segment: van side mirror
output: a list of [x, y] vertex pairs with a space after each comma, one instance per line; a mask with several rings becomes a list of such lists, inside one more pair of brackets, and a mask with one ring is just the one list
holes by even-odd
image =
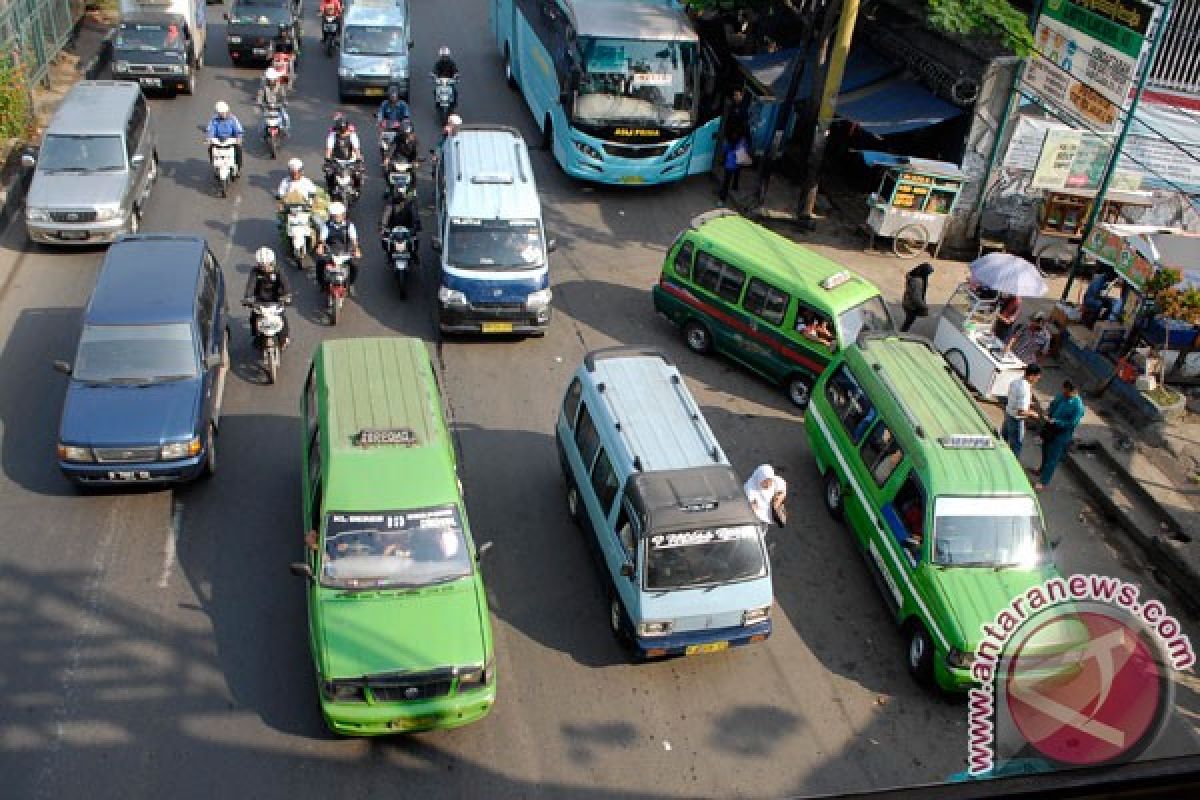
[[630, 578], [634, 576], [635, 570], [634, 565], [631, 561], [626, 561], [621, 565], [620, 572], [622, 576]]
[[206, 355], [204, 359], [204, 365], [206, 369], [212, 369], [220, 367], [223, 362], [222, 354], [218, 352]]
[[36, 156], [31, 153], [22, 153], [20, 160], [21, 165], [26, 169], [30, 169], [34, 168], [37, 162]]
[[557, 240], [554, 238], [550, 238], [546, 244], [546, 249], [547, 253], [552, 253], [556, 251], [558, 246]]
[[487, 541], [482, 543], [477, 547], [476, 554], [476, 561], [480, 560], [494, 545], [494, 541]]
[[68, 376], [72, 374], [72, 365], [68, 362], [64, 360], [54, 360], [53, 365], [54, 369]]
[[139, 153], [133, 155], [130, 160], [131, 166], [136, 168], [141, 166], [144, 162], [145, 158], [144, 154]]
[[304, 577], [309, 579], [313, 579], [313, 573], [311, 567], [306, 563], [296, 562], [289, 565], [289, 569], [292, 574], [298, 577]]

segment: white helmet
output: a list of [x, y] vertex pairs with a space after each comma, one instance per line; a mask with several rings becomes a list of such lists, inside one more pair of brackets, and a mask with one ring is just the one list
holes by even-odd
[[258, 249], [255, 255], [256, 263], [261, 266], [275, 266], [276, 258], [274, 251], [270, 248], [265, 246]]
[[304, 167], [302, 160], [294, 157], [288, 161], [287, 166], [290, 171], [302, 171]]
[[281, 73], [271, 66], [264, 71], [263, 77], [265, 81], [278, 81], [281, 77]]
[[328, 206], [328, 211], [331, 216], [336, 216], [345, 214], [347, 210], [345, 205], [341, 202], [335, 201]]
[[214, 107], [216, 114], [225, 114], [230, 112], [230, 107], [228, 103], [224, 101], [217, 101]]
[[449, 57], [451, 54], [450, 48], [444, 45], [439, 48], [438, 53], [439, 57]]
[[447, 118], [447, 124], [451, 126], [458, 126], [463, 124], [463, 120], [459, 115], [455, 114], [450, 114]]

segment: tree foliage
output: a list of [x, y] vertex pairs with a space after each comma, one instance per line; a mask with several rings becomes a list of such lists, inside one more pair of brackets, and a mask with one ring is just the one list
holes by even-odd
[[1001, 36], [1008, 47], [1021, 56], [1029, 55], [1033, 48], [1033, 39], [1025, 13], [1015, 8], [1006, 0], [928, 0], [928, 21], [933, 28], [948, 32], [963, 34], [987, 34]]
[[1195, 325], [1200, 325], [1200, 290], [1192, 288], [1183, 289], [1178, 286], [1182, 279], [1181, 273], [1176, 269], [1164, 268], [1158, 270], [1145, 284], [1145, 295], [1153, 301], [1155, 311], [1164, 317], [1189, 323]]

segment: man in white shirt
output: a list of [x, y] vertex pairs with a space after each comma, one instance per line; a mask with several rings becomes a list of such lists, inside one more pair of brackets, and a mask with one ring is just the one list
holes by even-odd
[[1019, 460], [1025, 434], [1025, 423], [1027, 419], [1039, 417], [1039, 412], [1031, 407], [1034, 401], [1032, 388], [1042, 374], [1041, 366], [1034, 363], [1026, 366], [1023, 377], [1017, 379], [1010, 383], [1001, 434]]

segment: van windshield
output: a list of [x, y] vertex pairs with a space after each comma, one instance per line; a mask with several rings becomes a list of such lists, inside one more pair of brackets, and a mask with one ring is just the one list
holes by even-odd
[[842, 333], [843, 341], [848, 344], [855, 342], [860, 334], [865, 331], [870, 333], [885, 332], [895, 332], [895, 325], [886, 306], [881, 297], [877, 295], [839, 315], [839, 327]]
[[447, 239], [447, 263], [455, 267], [486, 269], [503, 268], [529, 268], [541, 265], [543, 258], [542, 238], [537, 220], [488, 220], [465, 218], [451, 218]]
[[938, 498], [935, 506], [933, 560], [935, 564], [951, 566], [1032, 567], [1045, 563], [1049, 555], [1043, 526], [1032, 497], [960, 497]]
[[236, 25], [283, 26], [291, 23], [290, 9], [283, 7], [277, 7], [265, 5], [240, 4], [234, 7], [229, 23]]
[[321, 585], [340, 588], [420, 587], [454, 580], [472, 574], [472, 565], [458, 509], [450, 505], [417, 509], [354, 513], [332, 512], [327, 515], [321, 570]]
[[114, 46], [119, 49], [130, 50], [159, 51], [163, 50], [180, 51], [184, 50], [184, 39], [178, 27], [156, 24], [134, 24], [126, 23], [119, 26]]
[[693, 530], [651, 535], [647, 540], [646, 555], [646, 590], [667, 590], [734, 582], [764, 576], [768, 573], [761, 536], [758, 527], [750, 525]]
[[361, 55], [404, 55], [407, 51], [403, 28], [396, 26], [377, 26], [349, 25], [345, 30], [343, 50], [346, 54]]
[[72, 374], [76, 380], [88, 383], [111, 384], [144, 384], [192, 378], [198, 374], [197, 351], [190, 326], [187, 322], [155, 325], [87, 325], [83, 329]]
[[121, 137], [116, 135], [68, 135], [54, 134], [45, 136], [39, 155], [39, 166], [42, 171], [79, 171], [124, 170], [126, 163], [126, 153]]

